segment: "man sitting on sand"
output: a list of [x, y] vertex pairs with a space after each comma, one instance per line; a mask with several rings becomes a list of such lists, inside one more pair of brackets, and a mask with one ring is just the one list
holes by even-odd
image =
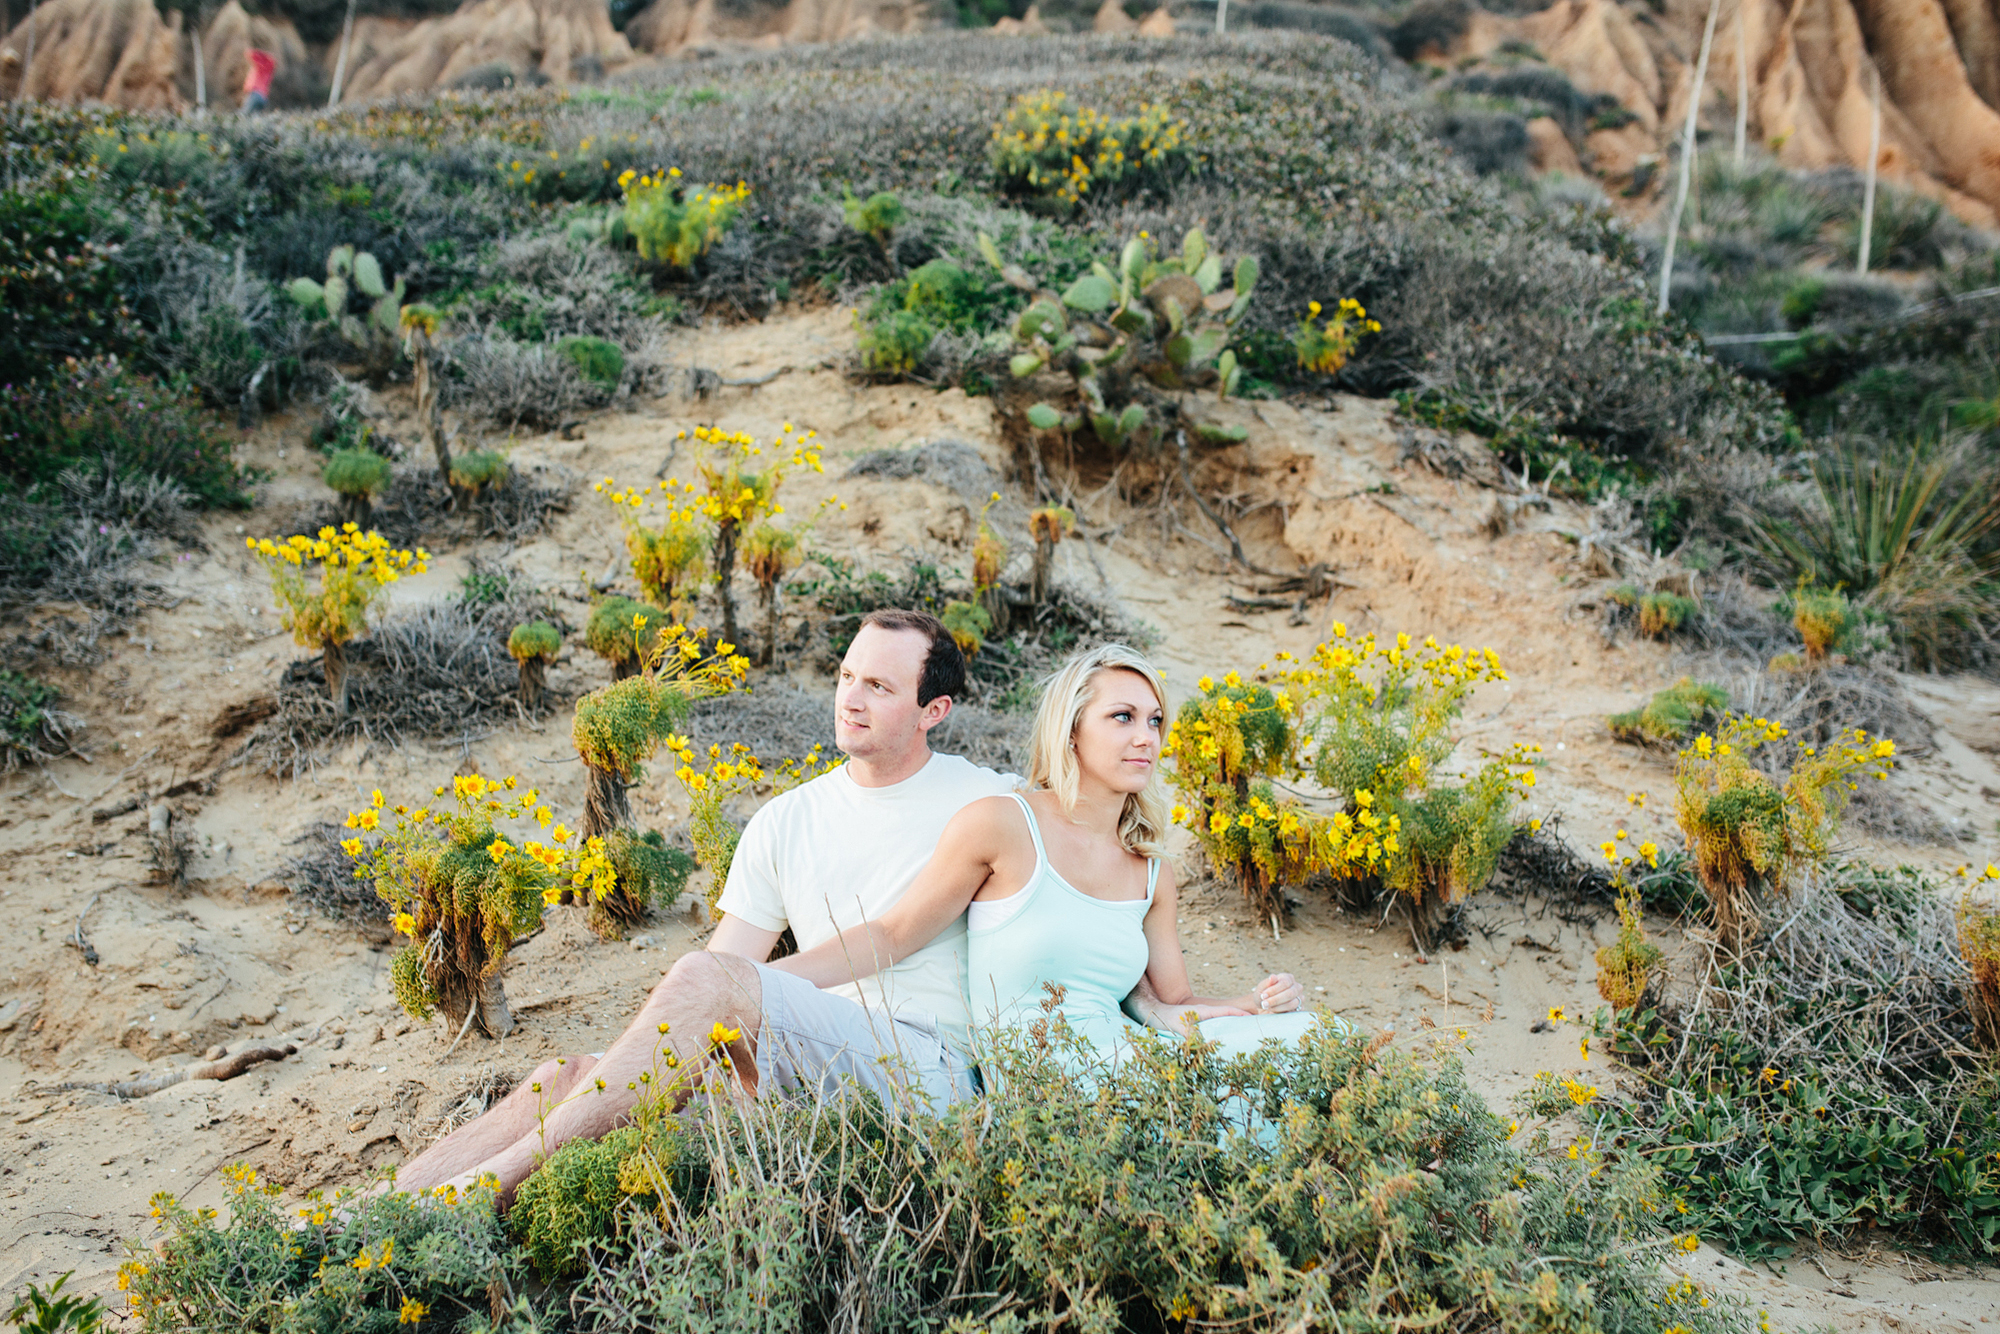
[[926, 946], [876, 973], [873, 959], [856, 967], [866, 980], [823, 989], [763, 964], [787, 925], [807, 950], [887, 911], [928, 863], [947, 823], [970, 802], [1011, 791], [1019, 780], [931, 750], [927, 739], [964, 688], [965, 662], [953, 639], [936, 618], [917, 611], [877, 611], [867, 616], [841, 664], [835, 698], [835, 738], [848, 763], [769, 802], [743, 831], [719, 905], [723, 914], [706, 948], [677, 960], [625, 1032], [603, 1054], [545, 1062], [492, 1110], [434, 1145], [398, 1170], [397, 1189], [418, 1190], [495, 1175], [503, 1204], [548, 1154], [573, 1137], [600, 1137], [627, 1118], [645, 1081], [666, 1076], [670, 1054], [682, 1070], [698, 1068], [715, 1038], [721, 1038], [744, 1090], [835, 1089], [843, 1079], [881, 1093], [913, 1094], [939, 1107], [977, 1092], [970, 1064], [963, 918]]

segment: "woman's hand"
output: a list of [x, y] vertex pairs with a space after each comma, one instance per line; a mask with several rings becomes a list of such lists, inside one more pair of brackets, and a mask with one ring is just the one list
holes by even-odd
[[1275, 1014], [1296, 1012], [1301, 1009], [1304, 1001], [1304, 988], [1291, 973], [1280, 973], [1268, 977], [1258, 984], [1248, 998], [1256, 1006], [1249, 1013]]

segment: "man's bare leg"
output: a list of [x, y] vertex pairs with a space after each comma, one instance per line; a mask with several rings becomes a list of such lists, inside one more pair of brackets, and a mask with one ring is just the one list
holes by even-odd
[[728, 1057], [748, 1093], [755, 1094], [754, 1046], [760, 1026], [762, 987], [754, 965], [738, 956], [699, 951], [683, 956], [652, 990], [637, 1017], [594, 1065], [587, 1078], [578, 1078], [563, 1102], [499, 1150], [450, 1176], [420, 1182], [425, 1186], [450, 1181], [465, 1188], [485, 1173], [498, 1178], [502, 1204], [510, 1204], [519, 1185], [546, 1157], [572, 1138], [597, 1138], [625, 1122], [643, 1090], [684, 1082], [706, 1064], [712, 1032], [717, 1024], [741, 1034], [729, 1047]]
[[424, 1191], [469, 1171], [518, 1140], [535, 1133], [543, 1117], [575, 1089], [582, 1077], [594, 1068], [597, 1058], [585, 1054], [547, 1060], [530, 1073], [508, 1096], [480, 1116], [441, 1139], [399, 1168], [394, 1183], [399, 1190]]

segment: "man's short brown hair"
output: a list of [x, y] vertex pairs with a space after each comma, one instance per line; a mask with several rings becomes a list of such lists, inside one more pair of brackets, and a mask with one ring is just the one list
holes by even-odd
[[917, 698], [920, 707], [941, 696], [957, 700], [965, 689], [966, 663], [956, 641], [938, 618], [921, 610], [895, 609], [879, 609], [866, 614], [861, 621], [862, 627], [873, 626], [892, 631], [913, 631], [925, 635], [930, 643], [920, 676]]

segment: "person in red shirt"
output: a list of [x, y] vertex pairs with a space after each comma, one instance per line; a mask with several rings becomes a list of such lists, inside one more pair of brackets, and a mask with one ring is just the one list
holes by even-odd
[[267, 109], [269, 105], [269, 91], [276, 67], [275, 58], [267, 51], [252, 48], [247, 51], [249, 67], [244, 84], [244, 96], [241, 109], [246, 114], [253, 114]]

